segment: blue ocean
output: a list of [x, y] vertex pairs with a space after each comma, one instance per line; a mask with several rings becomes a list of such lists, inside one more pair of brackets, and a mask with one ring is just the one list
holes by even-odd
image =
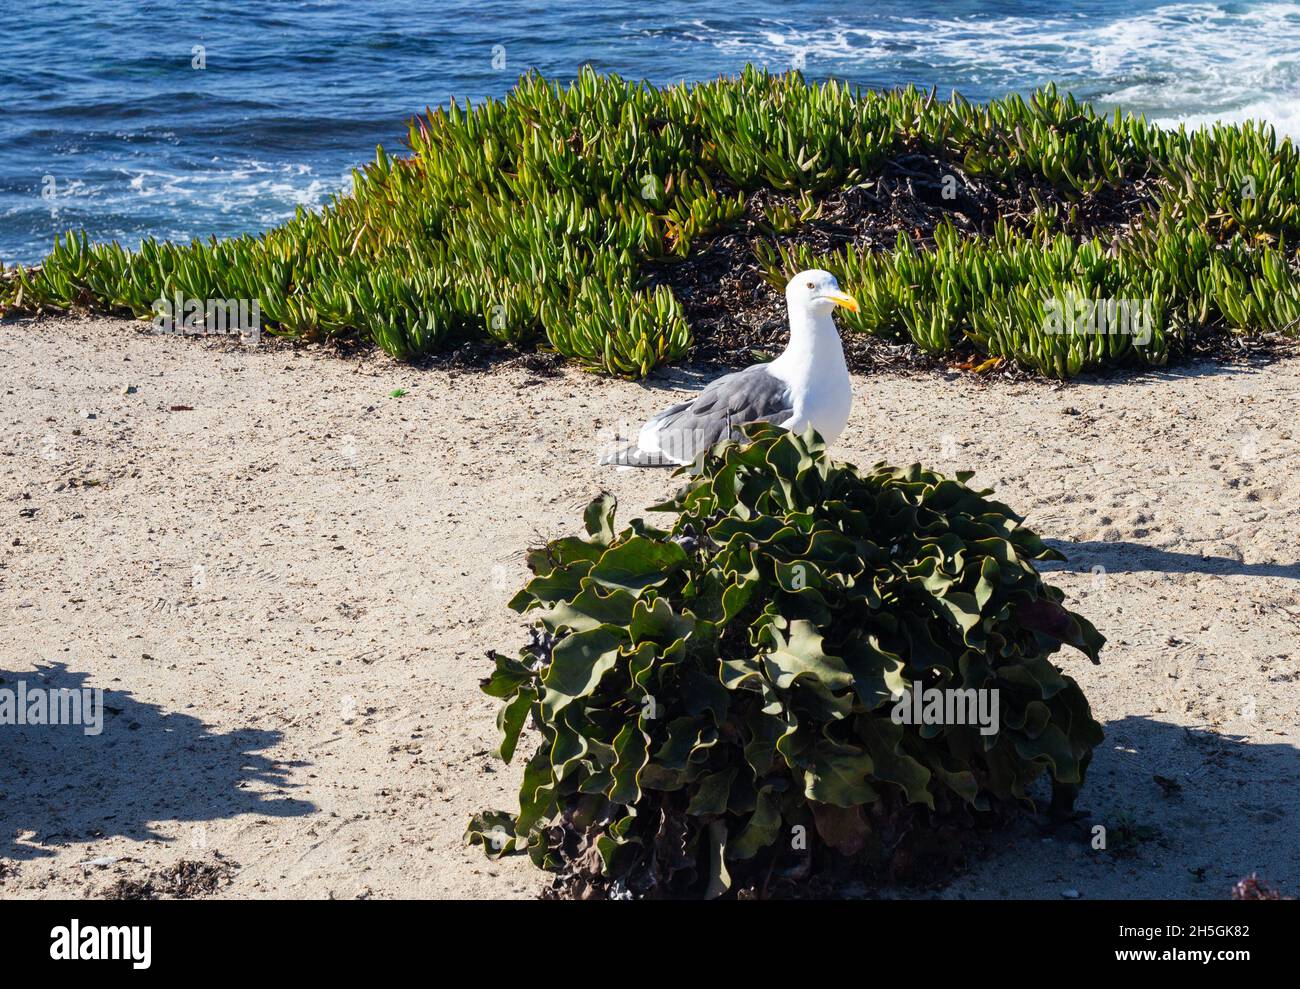
[[16, 3], [10, 0], [0, 49], [0, 261], [36, 262], [64, 229], [84, 229], [93, 237], [134, 246], [146, 237], [181, 239], [261, 231], [292, 215], [297, 207], [316, 207], [350, 182], [350, 168], [372, 157], [377, 145], [400, 151], [407, 118], [431, 105], [503, 95], [524, 71], [570, 79], [584, 64], [659, 84], [736, 72], [748, 62], [878, 88], [912, 83], [981, 100], [1055, 81], [1104, 108], [1119, 104], [1164, 123], [1262, 118], [1286, 134], [1300, 135], [1300, 2], [1156, 3], [1140, 0], [1087, 3], [936, 0], [832, 0], [815, 4], [688, 2], [522, 3], [392, 0], [274, 2], [173, 0]]

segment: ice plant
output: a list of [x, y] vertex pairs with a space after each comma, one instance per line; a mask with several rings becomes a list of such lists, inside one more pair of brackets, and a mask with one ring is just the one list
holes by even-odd
[[[39, 266], [0, 281], [0, 309], [27, 312], [78, 307], [149, 318], [159, 298], [257, 299], [266, 331], [308, 338], [359, 335], [403, 359], [441, 349], [465, 338], [490, 338], [512, 347], [546, 347], [604, 374], [639, 376], [688, 352], [692, 328], [667, 288], [652, 286], [652, 266], [691, 262], [702, 242], [744, 218], [755, 195], [798, 194], [797, 207], [759, 202], [751, 212], [776, 243], [817, 217], [824, 198], [844, 189], [873, 187], [889, 164], [920, 153], [936, 160], [953, 184], [959, 175], [997, 184], [1037, 205], [1021, 228], [946, 234], [925, 242], [904, 228], [892, 249], [850, 247], [829, 256], [791, 260], [771, 245], [760, 247], [774, 278], [802, 268], [825, 267], [865, 303], [854, 329], [909, 339], [927, 353], [965, 348], [1065, 377], [1093, 366], [1160, 363], [1202, 329], [1239, 334], [1300, 331], [1300, 155], [1292, 141], [1252, 124], [1168, 132], [1121, 111], [1104, 117], [1053, 87], [980, 105], [916, 91], [865, 91], [749, 69], [734, 78], [659, 88], [585, 70], [567, 87], [527, 75], [505, 99], [441, 108], [411, 121], [406, 157], [379, 153], [354, 173], [353, 190], [262, 235], [179, 243], [146, 241], [135, 252], [69, 232]], [[1121, 334], [1053, 334], [1044, 328], [1044, 305], [1067, 296], [1149, 299], [1155, 333], [1146, 344]], [[1078, 209], [1106, 198], [1136, 203], [1139, 215], [1096, 236], [1079, 236]]]

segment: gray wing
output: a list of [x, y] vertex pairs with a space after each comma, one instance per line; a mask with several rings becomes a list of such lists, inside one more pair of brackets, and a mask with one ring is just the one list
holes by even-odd
[[703, 450], [725, 438], [738, 435], [739, 426], [756, 421], [782, 422], [793, 414], [793, 404], [787, 383], [769, 373], [767, 364], [759, 364], [714, 380], [692, 399], [673, 406], [647, 421], [647, 428], [658, 427], [659, 459], [689, 463]]

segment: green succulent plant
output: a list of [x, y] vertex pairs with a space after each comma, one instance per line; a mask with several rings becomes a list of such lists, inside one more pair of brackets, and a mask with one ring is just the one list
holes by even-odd
[[[836, 272], [864, 305], [846, 324], [851, 330], [911, 339], [922, 351], [939, 354], [965, 347], [1064, 377], [1094, 366], [1164, 362], [1194, 328], [1300, 334], [1300, 150], [1269, 128], [1249, 124], [1170, 132], [1121, 111], [1105, 117], [1053, 87], [980, 105], [906, 89], [878, 93], [748, 68], [737, 77], [659, 88], [584, 69], [568, 87], [529, 74], [502, 100], [450, 105], [414, 118], [407, 132], [408, 156], [377, 149], [375, 160], [354, 171], [351, 189], [261, 235], [180, 244], [147, 240], [135, 252], [68, 232], [39, 266], [0, 283], [0, 305], [18, 312], [79, 307], [148, 319], [159, 298], [258, 300], [264, 330], [298, 338], [363, 336], [403, 359], [444, 348], [465, 337], [491, 338], [513, 347], [550, 347], [601, 373], [638, 376], [689, 351], [692, 330], [666, 288], [646, 294], [648, 265], [692, 258], [701, 240], [741, 220], [758, 190], [798, 195], [797, 205], [766, 204], [755, 211], [761, 229], [781, 238], [818, 215], [825, 195], [879, 178], [891, 156], [922, 150], [984, 181], [1029, 188], [1036, 204], [1029, 232], [1012, 233], [1004, 223], [988, 238], [942, 229], [928, 245], [901, 233], [894, 250], [847, 250], [820, 257], [802, 247], [758, 247], [771, 279], [816, 264]], [[1107, 335], [1067, 338], [1044, 333], [1038, 312], [1048, 300], [1081, 293], [1102, 302], [1118, 293], [1150, 300], [1156, 334], [1147, 344]], [[1144, 216], [1110, 243], [1075, 237], [1078, 205], [1087, 196], [1129, 191], [1141, 181], [1150, 201]], [[1037, 194], [1046, 186], [1063, 198], [1049, 206]]]
[[542, 312], [549, 343], [557, 351], [587, 367], [614, 375], [636, 378], [643, 377], [657, 364], [682, 357], [690, 346], [690, 336], [680, 305], [668, 288], [662, 286], [651, 292], [632, 292], [587, 281], [567, 303], [548, 303]]
[[[1042, 581], [1033, 561], [1061, 558], [988, 493], [917, 467], [862, 470], [830, 459], [820, 438], [761, 423], [746, 427], [746, 439], [721, 443], [697, 461], [678, 495], [654, 509], [672, 516], [664, 529], [638, 519], [618, 531], [613, 497], [602, 494], [585, 511], [586, 536], [556, 539], [527, 557], [533, 577], [510, 605], [535, 619], [531, 643], [514, 656], [499, 655], [482, 689], [501, 700], [499, 756], [512, 760], [530, 720], [538, 733], [523, 774], [518, 813], [488, 812], [471, 821], [466, 837], [494, 854], [526, 850], [537, 865], [558, 870], [571, 856], [574, 836], [593, 850], [605, 875], [642, 894], [725, 892], [736, 869], [789, 848], [789, 828], [800, 824], [841, 850], [861, 847], [873, 806], [914, 805], [933, 812], [1012, 801], [1032, 806], [1031, 785], [1044, 775], [1063, 788], [1080, 785], [1101, 732], [1077, 683], [1052, 661], [1063, 644], [1096, 661], [1105, 639], [1086, 620], [1062, 607], [1063, 593]], [[969, 724], [908, 725], [891, 716], [896, 698], [914, 687], [998, 691], [1001, 726], [992, 736]]]

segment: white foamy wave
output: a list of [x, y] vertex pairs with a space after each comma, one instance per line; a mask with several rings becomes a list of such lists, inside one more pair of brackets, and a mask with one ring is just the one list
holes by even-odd
[[1216, 123], [1241, 123], [1249, 120], [1271, 125], [1280, 137], [1289, 137], [1300, 142], [1300, 100], [1293, 99], [1261, 101], [1228, 111], [1197, 113], [1156, 118], [1154, 122], [1164, 127], [1175, 127], [1185, 124], [1189, 129], [1211, 126]]
[[1092, 56], [1067, 38], [1072, 30], [1082, 29], [1071, 19], [1004, 17], [992, 18], [873, 18], [871, 24], [853, 24], [843, 18], [829, 18], [823, 26], [765, 25], [756, 34], [714, 27], [698, 21], [682, 34], [689, 40], [709, 44], [731, 57], [740, 57], [777, 70], [804, 66], [811, 72], [852, 73], [855, 68], [894, 68], [910, 62], [914, 73], [925, 72], [938, 76], [955, 67], [976, 78], [997, 74], [1020, 75], [1041, 71], [1048, 53], [1056, 68], [1087, 66]]
[[731, 59], [755, 62], [776, 70], [799, 67], [814, 75], [931, 81], [992, 95], [1055, 80], [1104, 108], [1117, 105], [1164, 123], [1265, 119], [1282, 133], [1300, 136], [1300, 2], [1265, 2], [1254, 4], [1179, 3], [1117, 14], [1085, 13], [1030, 18], [1017, 16], [891, 17], [867, 12], [862, 18], [829, 18], [807, 24], [766, 21], [755, 29], [724, 28], [698, 21], [681, 34], [688, 42], [711, 45]]
[[299, 163], [270, 164], [249, 160], [228, 163], [215, 159], [210, 170], [190, 172], [172, 172], [149, 168], [120, 168], [120, 172], [129, 177], [128, 185], [137, 198], [178, 205], [201, 204], [205, 210], [256, 217], [260, 224], [276, 223], [292, 216], [298, 207], [313, 208], [323, 205], [331, 195], [350, 186], [350, 175], [331, 180], [317, 176], [310, 165]]

